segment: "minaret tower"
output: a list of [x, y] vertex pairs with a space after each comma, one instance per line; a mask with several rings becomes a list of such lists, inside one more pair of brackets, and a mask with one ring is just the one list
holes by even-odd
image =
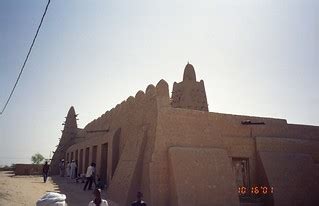
[[73, 140], [76, 136], [77, 130], [77, 124], [76, 119], [77, 115], [76, 114], [73, 106], [71, 106], [66, 117], [65, 123], [63, 123], [64, 125], [64, 129], [62, 130], [62, 134], [60, 144], [63, 144], [68, 143]]
[[192, 65], [188, 63], [185, 68], [184, 70], [183, 81], [179, 83], [174, 82], [172, 96], [172, 101], [171, 103], [172, 107], [179, 108], [189, 109], [193, 110], [208, 111], [208, 107], [205, 89], [204, 83], [203, 79], [198, 82], [196, 80], [196, 76], [195, 71], [193, 65]]
[[57, 174], [59, 173], [59, 169], [58, 167], [60, 160], [65, 158], [65, 153], [66, 151], [69, 147], [70, 146], [75, 143], [75, 139], [77, 134], [77, 118], [76, 120], [77, 115], [76, 114], [73, 106], [71, 106], [66, 117], [65, 116], [66, 120], [62, 125], [64, 125], [59, 143], [53, 155], [51, 163], [51, 173], [53, 174]]

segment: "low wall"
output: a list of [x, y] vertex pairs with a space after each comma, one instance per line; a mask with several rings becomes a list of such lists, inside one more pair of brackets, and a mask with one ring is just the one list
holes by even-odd
[[43, 165], [41, 164], [16, 164], [15, 167], [15, 171], [14, 169], [15, 175], [38, 175], [42, 174], [42, 169]]

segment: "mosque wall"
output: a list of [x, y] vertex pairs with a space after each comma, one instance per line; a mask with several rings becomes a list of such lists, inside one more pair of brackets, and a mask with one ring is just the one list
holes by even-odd
[[[287, 124], [287, 120], [269, 118], [255, 117], [223, 114], [175, 108], [163, 107], [159, 112], [156, 133], [155, 148], [152, 156], [151, 177], [150, 185], [151, 193], [157, 195], [151, 195], [151, 202], [157, 205], [173, 205], [171, 201], [170, 194], [174, 194], [172, 187], [172, 183], [169, 165], [169, 149], [173, 147], [183, 148], [208, 149], [222, 149], [227, 152], [229, 163], [239, 158], [248, 160], [249, 166], [249, 185], [258, 185], [259, 174], [257, 171], [257, 151], [274, 151], [289, 152], [297, 154], [302, 153], [310, 154], [314, 161], [317, 161], [319, 148], [319, 128], [310, 126], [294, 125]], [[246, 125], [241, 123], [248, 120], [252, 123], [265, 123]], [[189, 161], [186, 158], [179, 161]], [[233, 180], [236, 181], [234, 175]]]
[[[239, 205], [237, 188], [241, 185], [249, 186], [260, 183], [264, 180], [269, 183], [268, 177], [274, 177], [274, 170], [270, 163], [271, 157], [267, 152], [274, 153], [280, 152], [285, 154], [277, 156], [284, 162], [293, 160], [288, 153], [309, 155], [305, 158], [301, 155], [298, 161], [307, 162], [313, 160], [314, 176], [318, 176], [319, 148], [319, 127], [289, 124], [283, 119], [236, 115], [208, 112], [204, 83], [196, 82], [196, 77], [192, 67], [188, 65], [182, 82], [174, 84], [175, 89], [170, 100], [168, 85], [163, 79], [155, 86], [149, 85], [145, 92], [140, 91], [117, 106], [86, 125], [76, 137], [63, 137], [64, 144], [71, 145], [62, 156], [66, 159], [72, 156], [79, 161], [80, 169], [83, 173], [90, 162], [97, 162], [97, 173], [105, 177], [109, 185], [107, 192], [108, 198], [120, 205], [127, 205], [134, 200], [137, 191], [143, 192], [145, 201], [152, 205], [192, 205], [187, 198], [197, 198], [204, 205], [210, 205], [213, 200], [206, 197], [225, 195], [217, 201], [219, 205]], [[287, 168], [297, 169], [291, 163], [287, 163]], [[189, 193], [195, 189], [201, 190], [200, 194], [196, 193]], [[215, 179], [220, 177], [225, 178], [224, 183]], [[196, 101], [192, 96], [199, 97], [200, 101]], [[308, 170], [304, 170], [304, 174], [309, 174]], [[188, 177], [191, 184], [185, 182]], [[237, 178], [239, 173], [243, 178]], [[268, 205], [273, 204], [273, 198]], [[282, 182], [277, 182], [280, 187]]]
[[[167, 95], [166, 99], [169, 106], [168, 89], [168, 85], [163, 79], [155, 86], [149, 85], [145, 92], [139, 91], [134, 97], [130, 97], [126, 100], [87, 125], [84, 129], [87, 133], [85, 140], [69, 147], [66, 153], [66, 158], [72, 153], [83, 150], [83, 156], [86, 155], [85, 149], [89, 147], [89, 162], [93, 162], [93, 147], [97, 146], [96, 158], [97, 170], [98, 176], [106, 165], [102, 165], [107, 163], [107, 180], [110, 184], [108, 190], [109, 195], [117, 202], [124, 205], [131, 201], [135, 198], [136, 191], [144, 191], [146, 198], [149, 190], [148, 173], [149, 164], [154, 143], [158, 104], [162, 102], [162, 94]], [[107, 161], [102, 161], [102, 148], [104, 144], [108, 145]], [[81, 158], [81, 171], [85, 172], [86, 164], [85, 158]], [[78, 162], [80, 159], [81, 152], [78, 152]], [[125, 176], [128, 178], [123, 178]]]

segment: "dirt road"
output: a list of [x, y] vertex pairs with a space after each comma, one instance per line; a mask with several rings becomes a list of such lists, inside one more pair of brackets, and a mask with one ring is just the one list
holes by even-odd
[[[34, 206], [37, 200], [45, 193], [49, 191], [54, 192], [58, 192], [66, 195], [67, 199], [68, 206], [88, 206], [89, 201], [93, 199], [92, 191], [82, 191], [83, 184], [79, 183], [76, 183], [68, 178], [54, 177], [53, 179], [49, 177], [48, 181], [44, 184], [41, 176], [16, 176], [11, 172], [0, 172], [0, 205], [7, 206], [18, 206], [23, 205], [30, 206]], [[106, 193], [105, 191], [102, 191], [102, 198], [105, 199]], [[114, 205], [110, 201], [110, 205]]]

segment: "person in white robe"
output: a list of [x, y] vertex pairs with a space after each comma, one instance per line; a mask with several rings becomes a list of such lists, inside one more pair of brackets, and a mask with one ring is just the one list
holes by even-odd
[[77, 178], [76, 177], [76, 170], [77, 166], [74, 160], [73, 159], [70, 165], [71, 173], [70, 177], [71, 175], [71, 179]]

